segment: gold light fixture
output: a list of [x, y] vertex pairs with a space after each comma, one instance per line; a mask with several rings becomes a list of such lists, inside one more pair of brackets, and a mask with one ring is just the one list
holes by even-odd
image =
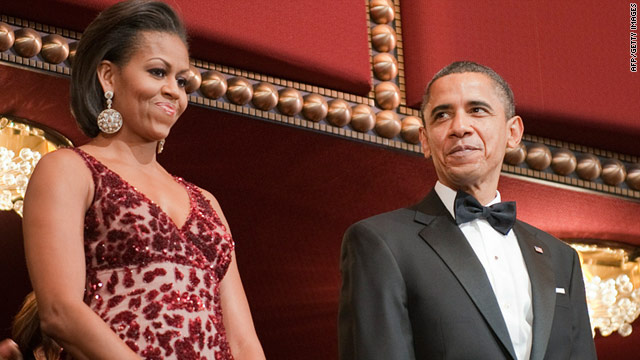
[[8, 116], [0, 116], [0, 210], [14, 211], [22, 217], [22, 208], [24, 195], [31, 175], [35, 166], [42, 156], [61, 147], [73, 146], [70, 140], [53, 130], [25, 119]]
[[594, 244], [573, 242], [571, 246], [579, 252], [585, 284], [586, 295], [593, 333], [597, 327], [602, 336], [608, 336], [616, 330], [623, 337], [629, 336], [633, 330], [631, 325], [640, 315], [640, 256], [640, 249], [630, 246], [601, 242]]

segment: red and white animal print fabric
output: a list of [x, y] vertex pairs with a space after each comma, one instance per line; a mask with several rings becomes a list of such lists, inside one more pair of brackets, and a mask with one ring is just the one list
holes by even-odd
[[144, 359], [232, 359], [223, 323], [219, 292], [219, 285], [229, 266], [234, 243], [218, 215], [197, 187], [176, 176], [176, 181], [184, 186], [190, 197], [190, 212], [184, 225], [179, 228], [163, 210], [113, 171], [80, 148], [72, 149], [83, 158], [91, 171], [95, 186], [94, 200], [85, 215], [84, 242], [86, 258], [86, 279], [85, 302], [135, 351]]

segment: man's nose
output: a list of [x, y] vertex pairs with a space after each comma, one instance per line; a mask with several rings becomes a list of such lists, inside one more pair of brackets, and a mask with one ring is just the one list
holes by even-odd
[[456, 112], [450, 124], [450, 135], [458, 137], [462, 137], [471, 132], [470, 120], [466, 113], [462, 112]]

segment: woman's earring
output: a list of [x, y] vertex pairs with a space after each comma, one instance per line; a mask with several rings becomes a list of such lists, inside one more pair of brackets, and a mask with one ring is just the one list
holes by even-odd
[[104, 95], [106, 99], [107, 109], [103, 110], [98, 116], [97, 121], [98, 126], [101, 131], [108, 134], [112, 134], [118, 132], [122, 126], [123, 122], [121, 114], [116, 110], [111, 108], [113, 95], [113, 91], [107, 91]]
[[163, 139], [157, 142], [157, 146], [156, 150], [157, 154], [161, 154], [163, 152], [165, 141], [165, 139]]

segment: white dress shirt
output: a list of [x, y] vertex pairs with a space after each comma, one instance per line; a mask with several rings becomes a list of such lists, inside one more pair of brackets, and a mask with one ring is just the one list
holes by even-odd
[[[524, 260], [515, 235], [512, 230], [503, 235], [497, 231], [484, 219], [476, 219], [458, 226], [461, 230], [484, 268], [491, 285], [506, 324], [518, 360], [528, 360], [530, 357], [532, 341], [532, 323], [533, 319], [531, 289], [530, 281]], [[438, 181], [435, 186], [436, 192], [447, 209], [455, 220], [454, 203], [457, 192]], [[498, 191], [496, 197], [490, 203], [482, 206], [489, 206], [502, 201]]]

